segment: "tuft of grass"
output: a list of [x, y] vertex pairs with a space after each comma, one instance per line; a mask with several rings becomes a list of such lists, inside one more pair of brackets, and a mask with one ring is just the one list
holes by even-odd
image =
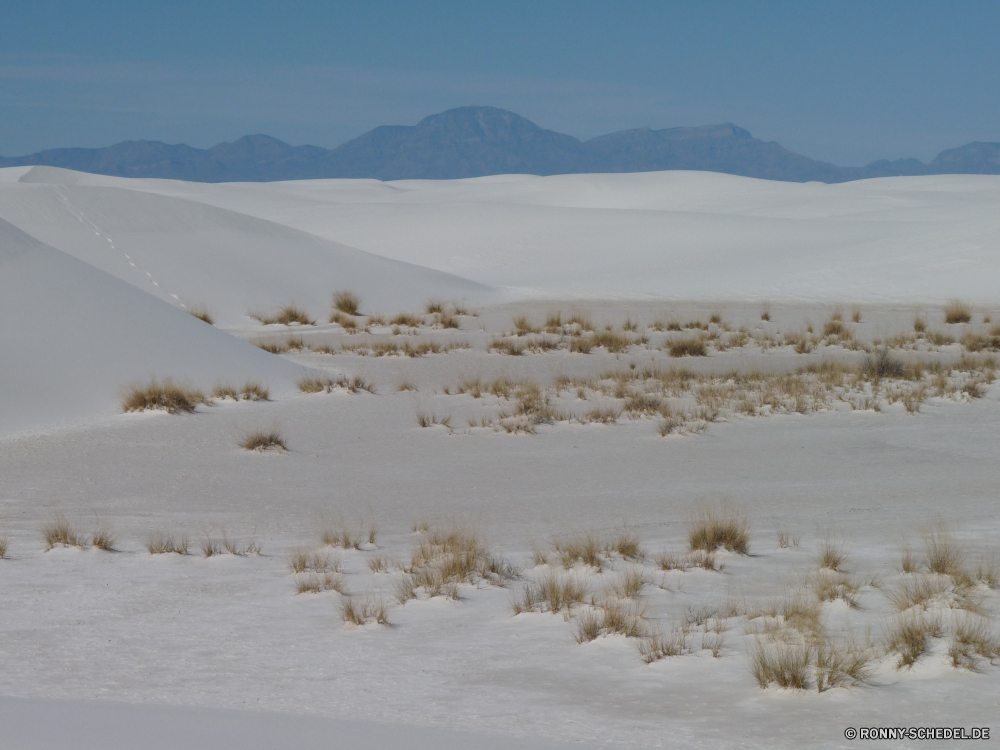
[[359, 315], [361, 301], [358, 295], [348, 290], [343, 290], [334, 294], [332, 303], [334, 310], [347, 315], [355, 316]]
[[220, 555], [222, 554], [223, 549], [220, 543], [209, 534], [206, 533], [201, 543], [200, 548], [203, 556], [207, 558]]
[[221, 383], [215, 386], [212, 392], [212, 397], [220, 400], [229, 399], [236, 401], [244, 400], [249, 401], [269, 401], [269, 389], [258, 381], [249, 380], [245, 382], [241, 388], [237, 388], [225, 383]]
[[440, 425], [450, 429], [451, 425], [450, 426], [451, 415], [441, 418], [437, 417], [431, 413], [419, 411], [416, 416], [419, 427], [424, 428]]
[[412, 381], [404, 380], [398, 385], [397, 390], [399, 392], [412, 391], [416, 391], [417, 389], [416, 385]]
[[596, 537], [591, 535], [574, 537], [557, 540], [553, 543], [553, 548], [564, 568], [571, 568], [578, 562], [595, 568], [599, 573], [602, 569], [602, 545]]
[[368, 561], [368, 568], [374, 573], [385, 573], [389, 571], [390, 565], [390, 561], [381, 555], [370, 558]]
[[350, 393], [356, 393], [360, 391], [366, 391], [370, 393], [375, 393], [374, 384], [360, 376], [340, 376], [336, 379], [326, 376], [313, 375], [301, 378], [297, 384], [299, 390], [305, 393], [312, 393], [331, 392], [338, 388], [346, 390]]
[[4, 559], [6, 557], [9, 547], [9, 538], [6, 532], [2, 532], [0, 535], [0, 559]]
[[670, 341], [667, 346], [670, 357], [697, 356], [707, 356], [704, 340], [699, 337], [694, 337]]
[[969, 323], [971, 320], [971, 311], [968, 305], [960, 300], [951, 300], [944, 306], [945, 324], [952, 324]]
[[842, 600], [853, 609], [859, 608], [857, 596], [861, 586], [850, 579], [849, 575], [830, 569], [824, 569], [812, 578], [812, 587], [817, 599], [821, 602], [833, 601], [838, 599]]
[[870, 678], [872, 671], [872, 662], [875, 657], [874, 649], [870, 645], [861, 645], [851, 641], [844, 643], [837, 643], [825, 638], [816, 649], [816, 682], [818, 691], [822, 692], [831, 688], [864, 683]]
[[198, 305], [196, 306], [185, 307], [186, 311], [193, 316], [210, 325], [214, 325], [214, 321], [212, 316], [206, 307]]
[[399, 313], [391, 319], [390, 324], [394, 326], [399, 326], [416, 328], [423, 324], [423, 320], [415, 314], [409, 313]]
[[66, 517], [61, 512], [52, 515], [43, 527], [42, 532], [46, 547], [46, 551], [50, 550], [57, 546], [86, 548], [86, 541], [74, 531]]
[[918, 315], [914, 319], [913, 326], [915, 333], [921, 334], [927, 331], [926, 324], [923, 318]]
[[965, 556], [965, 550], [953, 539], [944, 526], [940, 525], [927, 529], [923, 534], [926, 568], [932, 573], [946, 575], [956, 579], [963, 579], [968, 577], [964, 570]]
[[799, 536], [792, 534], [787, 530], [778, 528], [777, 537], [779, 549], [785, 549], [799, 546]]
[[585, 584], [572, 575], [564, 575], [548, 574], [535, 583], [528, 583], [523, 587], [521, 595], [512, 601], [513, 615], [536, 610], [547, 611], [554, 614], [564, 611], [568, 614], [574, 605], [582, 603], [588, 592]]
[[431, 299], [425, 305], [425, 313], [430, 314], [441, 313], [445, 311], [445, 305], [441, 300]]
[[641, 559], [645, 558], [646, 554], [642, 547], [641, 542], [637, 534], [627, 529], [623, 530], [615, 534], [607, 544], [605, 549], [610, 553], [615, 553], [626, 559]]
[[640, 567], [632, 567], [627, 570], [616, 580], [608, 586], [607, 593], [613, 596], [623, 599], [635, 599], [639, 598], [643, 588], [651, 582], [648, 577]]
[[683, 629], [676, 628], [666, 633], [659, 631], [647, 635], [638, 642], [637, 646], [641, 659], [648, 664], [665, 658], [683, 655], [690, 652], [687, 642], [687, 636]]
[[361, 544], [361, 540], [360, 536], [355, 536], [346, 524], [342, 523], [338, 525], [324, 524], [320, 532], [320, 541], [324, 546], [341, 547], [344, 549], [360, 549]]
[[917, 564], [911, 549], [907, 545], [902, 552], [900, 562], [900, 569], [902, 573], [914, 573], [917, 569]]
[[862, 312], [859, 307], [855, 306], [852, 311], [852, 323], [860, 323], [862, 319]]
[[189, 542], [186, 536], [175, 537], [172, 532], [164, 530], [159, 530], [148, 533], [144, 545], [150, 554], [174, 554], [187, 555], [189, 550]]
[[826, 539], [822, 544], [818, 558], [818, 565], [821, 569], [825, 569], [838, 572], [846, 559], [846, 553], [842, 544], [837, 543], [832, 539]]
[[122, 412], [128, 412], [150, 410], [164, 410], [172, 414], [195, 412], [197, 405], [207, 403], [205, 395], [199, 390], [184, 387], [168, 379], [161, 382], [155, 378], [144, 384], [134, 384], [126, 388], [121, 398]]
[[115, 551], [116, 537], [110, 525], [104, 522], [100, 523], [91, 536], [91, 546], [101, 550], [110, 552]]
[[265, 325], [279, 324], [284, 325], [314, 325], [315, 321], [309, 317], [307, 313], [295, 304], [291, 304], [281, 307], [276, 313], [270, 314], [255, 312], [248, 313], [250, 317], [256, 319], [260, 322]]
[[1000, 642], [992, 628], [990, 622], [986, 618], [972, 615], [963, 615], [954, 625], [951, 643], [949, 647], [948, 654], [954, 667], [975, 670], [977, 666], [978, 656], [991, 661], [1000, 655]]
[[910, 667], [927, 651], [928, 639], [941, 637], [943, 633], [939, 616], [922, 613], [902, 615], [885, 635], [884, 645], [886, 652], [898, 654], [897, 668]]
[[287, 446], [281, 434], [276, 430], [273, 429], [269, 431], [261, 430], [252, 431], [243, 437], [239, 445], [246, 450], [254, 450], [261, 452], [273, 449], [283, 451], [288, 451]]
[[346, 584], [344, 577], [340, 574], [327, 571], [319, 573], [308, 573], [297, 576], [295, 582], [296, 592], [300, 594], [307, 593], [320, 593], [324, 591], [332, 590], [342, 594]]
[[765, 688], [774, 683], [780, 687], [791, 689], [807, 689], [809, 685], [810, 664], [812, 659], [812, 649], [806, 644], [786, 643], [758, 638], [754, 638], [747, 649], [752, 674], [761, 688]]
[[950, 587], [946, 580], [941, 576], [929, 576], [923, 575], [914, 577], [910, 580], [903, 579], [897, 588], [887, 594], [890, 602], [901, 612], [919, 606], [924, 607], [927, 603], [948, 591]]
[[368, 599], [360, 600], [350, 597], [345, 597], [341, 604], [341, 618], [347, 624], [359, 626], [372, 622], [382, 625], [388, 625], [388, 605], [383, 599]]
[[223, 549], [230, 554], [236, 556], [259, 555], [261, 551], [261, 545], [256, 539], [255, 535], [251, 534], [250, 538], [245, 542], [240, 542], [231, 538], [225, 533], [223, 533], [222, 542]]
[[889, 377], [894, 378], [904, 377], [905, 367], [901, 361], [892, 357], [887, 348], [881, 348], [876, 353], [865, 358], [860, 369], [862, 376], [876, 384], [883, 378]]
[[749, 554], [749, 523], [745, 515], [731, 507], [723, 506], [717, 509], [706, 508], [696, 515], [689, 526], [689, 546], [691, 550], [704, 550], [711, 553], [721, 547], [740, 554]]

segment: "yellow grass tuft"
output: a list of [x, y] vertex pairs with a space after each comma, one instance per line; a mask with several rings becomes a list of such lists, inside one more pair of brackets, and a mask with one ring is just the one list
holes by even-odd
[[388, 606], [382, 598], [372, 600], [368, 599], [360, 600], [350, 597], [345, 597], [341, 604], [341, 617], [346, 624], [361, 626], [373, 622], [382, 625], [388, 625]]
[[255, 312], [248, 313], [250, 317], [256, 319], [264, 325], [271, 325], [275, 324], [288, 325], [298, 324], [299, 325], [314, 325], [315, 321], [310, 318], [304, 310], [293, 304], [282, 306], [276, 313], [270, 314]]
[[749, 554], [749, 523], [745, 515], [732, 507], [722, 506], [718, 509], [708, 508], [701, 511], [693, 520], [689, 526], [689, 546], [692, 551], [697, 550], [714, 551], [720, 547], [741, 554]]
[[592, 535], [580, 536], [556, 540], [553, 545], [553, 549], [558, 556], [563, 567], [569, 569], [578, 562], [595, 568], [599, 573], [602, 569], [602, 555], [603, 547], [598, 538]]
[[348, 290], [344, 290], [333, 294], [333, 309], [347, 315], [358, 316], [361, 302], [359, 296]]
[[161, 382], [155, 378], [144, 385], [135, 384], [126, 388], [121, 399], [122, 412], [128, 412], [150, 410], [164, 410], [172, 414], [195, 412], [197, 406], [208, 401], [201, 391], [179, 385], [168, 379]]
[[236, 401], [244, 400], [249, 401], [269, 401], [269, 389], [258, 381], [249, 380], [245, 382], [241, 388], [234, 387], [227, 383], [220, 383], [212, 390], [212, 397], [220, 400], [229, 399]]
[[52, 515], [43, 527], [42, 532], [46, 547], [46, 551], [50, 550], [57, 546], [86, 548], [86, 541], [73, 530], [69, 522], [63, 514], [57, 513]]
[[951, 300], [944, 306], [945, 324], [952, 324], [969, 323], [971, 320], [971, 311], [968, 305], [960, 300]]
[[925, 613], [903, 614], [890, 628], [885, 635], [884, 646], [886, 651], [898, 655], [897, 668], [910, 667], [927, 651], [929, 638], [939, 638], [943, 634], [940, 617]]
[[825, 569], [838, 572], [846, 559], [846, 553], [842, 544], [838, 543], [832, 539], [826, 539], [822, 544], [818, 558], [818, 565], [821, 569]]
[[679, 339], [667, 342], [667, 347], [670, 357], [697, 356], [707, 356], [704, 338], [694, 337], [691, 338]]
[[101, 522], [91, 536], [91, 546], [97, 549], [110, 552], [115, 551], [116, 538], [112, 528], [107, 523]]
[[687, 635], [683, 629], [676, 628], [666, 633], [662, 632], [655, 632], [642, 638], [637, 645], [642, 660], [648, 664], [666, 658], [691, 653], [687, 643]]
[[145, 543], [145, 547], [150, 554], [173, 554], [187, 555], [189, 550], [189, 542], [186, 536], [175, 537], [172, 531], [158, 530], [149, 533], [146, 538]]
[[272, 429], [268, 431], [264, 430], [257, 430], [249, 433], [243, 437], [239, 445], [246, 450], [254, 450], [260, 452], [271, 450], [288, 451], [287, 446], [282, 436], [277, 430]]
[[6, 532], [2, 532], [4, 533], [0, 533], [0, 559], [4, 559], [6, 557], [9, 547], [9, 538]]
[[1000, 642], [990, 623], [986, 618], [972, 615], [963, 615], [955, 623], [951, 642], [948, 653], [953, 665], [957, 668], [976, 669], [978, 665], [978, 657], [991, 661], [1000, 656]]
[[768, 640], [754, 637], [751, 641], [747, 651], [750, 662], [752, 674], [761, 688], [766, 688], [771, 684], [790, 689], [807, 689], [809, 685], [810, 664], [812, 657], [812, 650], [808, 645]]
[[512, 601], [513, 615], [536, 610], [557, 613], [565, 611], [568, 615], [573, 606], [582, 603], [588, 592], [586, 584], [574, 576], [568, 575], [547, 574], [535, 583], [529, 583], [524, 586], [521, 595]]

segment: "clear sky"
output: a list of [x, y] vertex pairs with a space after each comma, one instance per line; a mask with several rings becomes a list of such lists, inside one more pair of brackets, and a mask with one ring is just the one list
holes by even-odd
[[414, 124], [424, 116], [467, 104], [486, 104], [513, 110], [544, 127], [585, 138], [636, 126], [659, 128], [730, 121], [800, 153], [848, 166], [911, 155], [928, 161], [940, 150], [976, 140], [1000, 141], [1000, 2], [967, 1], [683, 2], [444, 1], [405, 2], [310, 0], [219, 2], [215, 0], [0, 0], [0, 154], [12, 156], [60, 146], [102, 146], [128, 139], [152, 139], [203, 147], [251, 133], [266, 133], [292, 143], [333, 147], [379, 124]]

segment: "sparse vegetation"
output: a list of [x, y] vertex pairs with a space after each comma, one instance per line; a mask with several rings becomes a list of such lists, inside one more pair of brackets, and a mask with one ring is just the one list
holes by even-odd
[[86, 541], [74, 531], [67, 518], [62, 513], [54, 513], [44, 525], [42, 531], [46, 551], [53, 549], [57, 546], [86, 548]]
[[910, 667], [927, 651], [929, 638], [940, 638], [943, 634], [940, 616], [924, 613], [908, 613], [900, 616], [885, 635], [885, 651], [898, 654], [897, 668]]
[[307, 313], [298, 306], [293, 304], [282, 306], [276, 313], [270, 314], [255, 312], [249, 313], [249, 317], [256, 319], [264, 325], [272, 325], [276, 324], [285, 325], [314, 325], [315, 321], [309, 317]]
[[706, 356], [707, 354], [704, 339], [697, 337], [692, 338], [680, 339], [668, 342], [667, 346], [670, 357], [698, 356]]
[[246, 400], [247, 401], [269, 401], [269, 389], [265, 386], [257, 381], [250, 380], [245, 382], [242, 387], [238, 388], [232, 386], [226, 383], [221, 383], [214, 388], [212, 392], [212, 397], [221, 400], [230, 399], [234, 401]]
[[129, 412], [151, 410], [163, 410], [173, 414], [194, 412], [199, 404], [205, 404], [207, 400], [204, 394], [198, 390], [182, 386], [169, 379], [162, 381], [153, 379], [144, 385], [138, 384], [127, 387], [122, 395], [121, 402], [122, 412]]
[[968, 305], [960, 300], [951, 300], [944, 306], [945, 324], [954, 324], [969, 323], [971, 320], [971, 311]]
[[740, 554], [749, 554], [749, 523], [745, 515], [730, 506], [722, 506], [718, 508], [706, 508], [695, 517], [689, 526], [689, 546], [692, 551], [701, 550], [712, 552], [721, 547]]
[[240, 441], [239, 445], [246, 450], [254, 450], [260, 452], [272, 450], [288, 451], [287, 446], [284, 439], [276, 429], [269, 430], [255, 430], [245, 435]]
[[198, 305], [194, 306], [186, 306], [185, 309], [188, 313], [197, 318], [210, 325], [214, 325], [214, 320], [208, 309], [203, 306]]
[[329, 376], [312, 375], [304, 377], [298, 381], [297, 385], [300, 391], [306, 393], [314, 393], [331, 392], [337, 389], [345, 390], [349, 393], [356, 393], [363, 391], [374, 393], [374, 385], [362, 376], [354, 376], [350, 377], [342, 375], [334, 379]]
[[351, 625], [360, 626], [373, 622], [382, 625], [388, 625], [388, 606], [383, 599], [365, 599], [359, 600], [352, 597], [344, 597], [341, 603], [341, 615], [344, 622]]
[[186, 536], [176, 536], [173, 532], [166, 530], [156, 530], [148, 534], [145, 541], [145, 547], [150, 554], [171, 554], [187, 555], [189, 550], [189, 542]]
[[361, 300], [356, 294], [348, 290], [344, 290], [333, 294], [333, 306], [334, 310], [347, 315], [355, 316], [359, 315]]

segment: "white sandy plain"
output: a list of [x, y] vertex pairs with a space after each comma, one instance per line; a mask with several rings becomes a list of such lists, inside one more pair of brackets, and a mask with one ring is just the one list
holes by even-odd
[[[942, 639], [909, 671], [881, 657], [868, 684], [825, 691], [760, 690], [750, 672], [739, 618], [733, 618], [719, 659], [699, 648], [697, 631], [689, 654], [644, 665], [631, 639], [610, 635], [579, 645], [574, 622], [548, 613], [511, 614], [510, 602], [523, 582], [545, 573], [532, 562], [532, 548], [571, 533], [613, 534], [626, 523], [648, 548], [647, 616], [666, 628], [735, 596], [762, 601], [800, 586], [827, 535], [844, 541], [852, 575], [883, 578], [884, 589], [864, 587], [857, 609], [824, 603], [823, 623], [831, 633], [880, 634], [895, 615], [885, 595], [902, 580], [896, 566], [906, 537], [920, 553], [919, 528], [943, 517], [974, 557], [996, 549], [1000, 394], [993, 384], [979, 400], [929, 398], [917, 416], [896, 405], [877, 412], [841, 406], [816, 413], [725, 419], [701, 434], [660, 437], [649, 418], [608, 425], [561, 422], [524, 436], [465, 426], [493, 405], [442, 392], [467, 378], [583, 376], [618, 367], [673, 364], [661, 350], [634, 349], [623, 355], [551, 353], [510, 357], [486, 352], [489, 339], [522, 310], [540, 323], [549, 309], [585, 309], [600, 321], [722, 315], [749, 326], [769, 298], [776, 327], [822, 323], [834, 303], [862, 305], [861, 336], [871, 338], [905, 330], [919, 311], [939, 329], [941, 301], [961, 296], [981, 315], [1000, 318], [1000, 179], [985, 177], [935, 177], [802, 186], [698, 173], [489, 178], [449, 182], [322, 181], [257, 185], [205, 185], [107, 178], [32, 167], [0, 171], [0, 529], [10, 541], [0, 580], [0, 747], [193, 747], [624, 747], [849, 747], [845, 727], [879, 725], [989, 726], [1000, 709], [1000, 669], [985, 662], [976, 672], [950, 666]], [[461, 586], [460, 601], [424, 597], [390, 609], [389, 626], [346, 627], [339, 618], [340, 593], [296, 594], [287, 556], [296, 548], [318, 549], [320, 519], [341, 519], [360, 533], [372, 517], [380, 525], [374, 548], [329, 553], [342, 560], [349, 595], [391, 597], [397, 574], [372, 574], [366, 561], [378, 554], [403, 563], [420, 540], [411, 525], [418, 520], [469, 525], [524, 570], [522, 583]], [[246, 312], [294, 301], [325, 322], [331, 291], [358, 291], [366, 313], [417, 310], [428, 297], [456, 300], [479, 312], [456, 331], [424, 331], [424, 340], [468, 339], [473, 348], [416, 359], [293, 352], [278, 358], [245, 342], [261, 335], [348, 338], [335, 326], [262, 328]], [[698, 508], [723, 498], [742, 506], [751, 520], [751, 556], [723, 554], [724, 572], [654, 573], [652, 553], [685, 551], [688, 519]], [[201, 387], [254, 377], [271, 386], [269, 403], [218, 402], [191, 415], [117, 414], [117, 389], [149, 376], [174, 377]], [[85, 533], [104, 521], [115, 529], [117, 553], [61, 547], [45, 553], [39, 529], [57, 511]], [[693, 366], [788, 371], [798, 361], [788, 347], [713, 355]], [[377, 393], [300, 394], [294, 387], [305, 367], [374, 380]], [[196, 548], [204, 533], [262, 541], [262, 555], [201, 557]], [[288, 439], [288, 453], [247, 453], [235, 444], [245, 431], [273, 426]], [[145, 535], [167, 527], [192, 538], [191, 555], [148, 555]], [[579, 572], [595, 590], [636, 564], [612, 557], [604, 575]], [[452, 416], [455, 429], [416, 427], [418, 411]], [[184, 313], [182, 304], [209, 306], [218, 328]], [[778, 526], [799, 535], [800, 547], [777, 549]], [[982, 606], [996, 618], [997, 594], [985, 589]], [[959, 357], [956, 344], [925, 356]], [[417, 392], [395, 390], [411, 379]]]

